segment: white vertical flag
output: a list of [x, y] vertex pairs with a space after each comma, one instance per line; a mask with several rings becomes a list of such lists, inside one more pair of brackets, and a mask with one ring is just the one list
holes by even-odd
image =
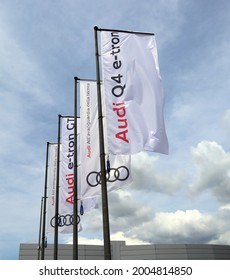
[[168, 154], [168, 142], [165, 129], [163, 112], [164, 98], [159, 69], [156, 42], [153, 34], [121, 32], [113, 31], [101, 31], [102, 70], [103, 74], [104, 89], [106, 98], [106, 108], [108, 136], [108, 152], [114, 154], [131, 154], [139, 152], [143, 150]]
[[[74, 194], [74, 137], [74, 117], [62, 117], [62, 135], [61, 164], [61, 171], [60, 198], [59, 202], [60, 208], [60, 212], [63, 216], [63, 214], [73, 214]], [[78, 179], [77, 181], [78, 197], [80, 197], [80, 183], [79, 185], [80, 180]], [[77, 126], [79, 127], [80, 122], [77, 118]], [[77, 178], [79, 178], [80, 173], [78, 168]], [[79, 155], [79, 149], [78, 150]]]
[[77, 117], [78, 136], [77, 134], [77, 159], [78, 163], [77, 174], [77, 182], [74, 182], [74, 121], [74, 117], [62, 117], [62, 126], [61, 130], [62, 132], [61, 157], [61, 161], [60, 176], [61, 174], [59, 197], [59, 207], [60, 225], [59, 231], [64, 233], [71, 233], [73, 230], [72, 226], [73, 218], [74, 194], [74, 187], [75, 183], [77, 184], [78, 196], [78, 213], [80, 213], [81, 203], [85, 212], [97, 207], [97, 200], [95, 199], [82, 200], [81, 190], [80, 169], [79, 163], [80, 153], [80, 121]]
[[52, 144], [50, 145], [49, 146], [49, 160], [48, 171], [47, 190], [47, 210], [46, 229], [46, 234], [54, 233], [53, 232], [55, 223], [54, 222], [55, 210], [56, 196], [55, 198], [56, 190], [56, 185], [57, 159], [57, 155], [58, 145], [56, 144]]
[[[72, 171], [72, 143], [69, 143], [69, 140], [72, 141], [72, 124], [73, 118], [69, 118], [63, 121], [63, 138], [64, 142], [60, 147], [62, 152], [63, 151], [62, 147], [64, 143], [64, 147], [65, 154], [63, 155], [61, 151], [61, 157], [64, 159], [64, 164], [61, 160], [59, 164], [60, 168], [59, 172], [60, 176], [59, 208], [59, 233], [72, 233], [73, 227], [72, 228], [73, 214], [73, 200], [74, 178]], [[46, 235], [50, 234], [54, 232], [55, 222], [56, 189], [57, 164], [57, 160], [58, 144], [49, 144], [49, 158], [48, 171], [47, 194], [47, 208], [46, 231]], [[96, 198], [89, 199], [85, 199], [78, 203], [78, 212], [81, 213], [81, 203], [83, 203], [83, 211], [86, 212], [98, 207], [98, 202]], [[78, 156], [80, 153], [79, 149], [80, 145], [80, 138], [78, 144]], [[79, 190], [80, 194], [80, 185], [78, 183]], [[79, 195], [79, 200], [83, 198]], [[80, 171], [79, 169], [78, 175], [80, 175]], [[69, 164], [67, 164], [67, 158]], [[79, 228], [81, 229], [81, 225]], [[80, 183], [80, 177], [79, 180]]]
[[[97, 86], [96, 81], [80, 81], [80, 99], [81, 109], [80, 113], [81, 125], [80, 145], [81, 147], [80, 151], [81, 155], [81, 184], [84, 189], [82, 192], [83, 198], [97, 196], [101, 194], [101, 181], [100, 164], [99, 143], [98, 120]], [[117, 189], [132, 182], [132, 178], [130, 172], [130, 156], [122, 155], [110, 155], [110, 171], [107, 175], [107, 189], [110, 191]]]

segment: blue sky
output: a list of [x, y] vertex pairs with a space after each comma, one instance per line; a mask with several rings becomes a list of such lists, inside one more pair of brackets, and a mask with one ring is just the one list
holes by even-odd
[[[109, 195], [111, 232], [111, 240], [126, 240], [127, 244], [160, 243], [201, 243], [230, 244], [230, 144], [229, 140], [230, 122], [230, 46], [230, 2], [226, 0], [155, 0], [135, 1], [127, 0], [109, 1], [102, 0], [98, 1], [58, 0], [54, 1], [2, 0], [0, 4], [0, 137], [0, 259], [18, 259], [19, 244], [25, 242], [37, 242], [39, 225], [40, 203], [44, 185], [46, 141], [57, 142], [57, 114], [68, 115], [73, 114], [73, 76], [95, 79], [94, 31], [93, 27], [121, 29], [155, 33], [158, 49], [159, 61], [165, 96], [165, 123], [171, 152], [167, 155], [139, 153], [132, 158], [133, 184]], [[79, 236], [80, 242], [98, 244], [102, 240], [101, 209], [84, 216], [83, 229]], [[71, 242], [71, 236], [63, 235], [60, 242]], [[52, 238], [48, 237], [48, 242], [52, 242]]]

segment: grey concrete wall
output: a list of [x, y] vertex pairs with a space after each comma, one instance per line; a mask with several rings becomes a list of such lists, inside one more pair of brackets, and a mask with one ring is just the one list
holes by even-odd
[[[112, 259], [123, 260], [168, 260], [215, 260], [222, 260], [226, 259], [230, 260], [230, 246], [226, 245], [215, 245], [193, 244], [165, 244], [143, 245], [126, 245], [124, 241], [111, 241]], [[97, 245], [79, 245], [79, 260], [104, 260], [104, 255], [103, 246]], [[20, 244], [19, 257], [20, 260], [34, 260], [38, 259], [38, 253], [37, 244]], [[66, 244], [59, 244], [58, 259], [63, 260], [72, 260], [72, 245]], [[53, 260], [53, 244], [51, 244], [46, 248], [45, 255], [45, 259], [49, 260]]]

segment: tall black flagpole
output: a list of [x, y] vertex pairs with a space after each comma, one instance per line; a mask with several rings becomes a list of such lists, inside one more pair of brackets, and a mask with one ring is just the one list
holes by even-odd
[[77, 174], [77, 82], [78, 78], [76, 77], [74, 77], [74, 204], [73, 213], [74, 217], [73, 222], [74, 220], [73, 227], [73, 260], [78, 260], [78, 196], [77, 179], [78, 181]]
[[99, 134], [100, 156], [101, 178], [101, 182], [102, 202], [102, 206], [103, 226], [104, 248], [104, 256], [105, 260], [111, 260], [111, 256], [110, 233], [109, 219], [108, 202], [107, 188], [106, 177], [105, 159], [104, 142], [103, 122], [102, 107], [101, 94], [100, 71], [99, 63], [98, 40], [98, 34], [97, 36], [98, 27], [94, 26], [95, 42], [95, 46], [96, 66], [97, 86], [98, 108], [98, 112]]
[[39, 232], [38, 245], [38, 260], [40, 260], [41, 252], [41, 231], [43, 216], [42, 218], [43, 212], [43, 198], [45, 197], [42, 197], [41, 200], [40, 216]]
[[42, 235], [42, 239], [41, 254], [41, 260], [44, 260], [45, 252], [45, 235], [46, 217], [46, 210], [47, 192], [47, 188], [48, 170], [48, 163], [49, 147], [50, 143], [48, 142], [47, 141], [46, 156], [46, 161], [45, 178], [44, 195], [43, 215]]
[[58, 142], [57, 159], [57, 165], [56, 188], [55, 213], [55, 220], [54, 237], [54, 260], [57, 260], [58, 258], [58, 225], [59, 207], [59, 175], [60, 157], [60, 129], [61, 115], [58, 115]]

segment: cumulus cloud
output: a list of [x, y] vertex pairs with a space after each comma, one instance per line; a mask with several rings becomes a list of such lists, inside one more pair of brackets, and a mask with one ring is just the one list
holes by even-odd
[[229, 169], [230, 163], [230, 154], [224, 151], [224, 149], [219, 145], [216, 142], [202, 141], [196, 147], [192, 149], [192, 156], [195, 164], [198, 170], [197, 174], [195, 176], [194, 181], [190, 184], [189, 188], [192, 194], [198, 194], [204, 191], [209, 191], [217, 198], [220, 203], [226, 203], [230, 201], [230, 187], [229, 183], [230, 177], [230, 173]]
[[[228, 221], [230, 210], [230, 204], [222, 205], [217, 211], [212, 213], [208, 212], [204, 212], [197, 209], [191, 209], [183, 210], [154, 212], [151, 208], [139, 204], [129, 192], [121, 190], [110, 194], [109, 200], [110, 224], [111, 241], [115, 240], [126, 241], [127, 245], [154, 244], [230, 244], [229, 240], [230, 228]], [[82, 219], [83, 230], [79, 234], [79, 244], [103, 244], [102, 230], [102, 214], [100, 208], [84, 215]], [[64, 243], [72, 243], [72, 236], [65, 238]]]
[[[150, 244], [148, 243], [138, 239], [126, 237], [123, 232], [120, 231], [115, 233], [110, 236], [111, 241], [125, 241], [126, 245], [139, 245]], [[91, 238], [83, 237], [79, 237], [79, 244], [90, 245], [103, 245], [103, 240], [98, 238]], [[73, 243], [72, 236], [66, 238], [65, 241], [66, 244], [71, 244]]]
[[137, 223], [140, 224], [147, 221], [151, 218], [152, 214], [152, 209], [144, 206], [134, 199], [134, 198], [129, 192], [123, 191], [118, 191], [120, 192], [115, 192], [111, 195], [110, 200], [110, 211], [111, 215], [110, 216], [111, 228], [113, 232], [116, 232], [121, 230], [122, 228], [122, 231], [126, 231], [131, 227], [136, 226]]
[[141, 227], [132, 229], [128, 234], [134, 237], [145, 241], [151, 243], [206, 243], [216, 235], [216, 230], [214, 220], [212, 215], [202, 213], [197, 210], [189, 210], [183, 211], [179, 210], [175, 212], [161, 212], [156, 214], [152, 221], [150, 221], [142, 225]]
[[[110, 225], [111, 233], [115, 233], [119, 231], [127, 231], [131, 227], [136, 226], [137, 222], [139, 224], [145, 222], [149, 220], [153, 214], [151, 208], [143, 206], [143, 205], [136, 201], [134, 197], [128, 192], [123, 190], [119, 190], [109, 194], [109, 207]], [[82, 217], [83, 225], [83, 229], [87, 232], [93, 233], [102, 231], [102, 210], [100, 205], [99, 209], [92, 210], [88, 213], [87, 213]]]
[[180, 189], [183, 183], [185, 178], [185, 174], [183, 172], [175, 170], [173, 172], [169, 172], [159, 173], [159, 170], [157, 170], [158, 161], [158, 157], [150, 155], [146, 152], [142, 152], [138, 154], [133, 156], [132, 157], [132, 174], [134, 183], [131, 186], [131, 188], [139, 190], [140, 188], [145, 190], [171, 194]]
[[214, 239], [209, 242], [211, 244], [224, 245], [222, 244], [229, 245], [230, 245], [230, 230], [226, 232], [223, 232], [225, 233], [219, 235], [218, 238]]
[[[159, 211], [154, 212], [152, 206], [148, 204], [143, 204], [139, 198], [133, 194], [133, 190], [138, 190], [139, 195], [143, 196], [151, 190], [153, 196], [156, 191], [163, 195], [177, 191], [179, 186], [183, 183], [184, 174], [180, 173], [170, 175], [169, 178], [165, 178], [167, 185], [170, 189], [164, 189], [163, 178], [159, 174], [157, 167], [158, 157], [149, 155], [145, 152], [134, 156], [132, 161], [134, 182], [129, 188], [123, 189], [109, 194], [109, 207], [111, 236], [116, 240], [125, 240], [131, 244], [154, 243], [203, 243], [226, 244], [230, 229], [226, 222], [228, 219], [230, 206], [226, 204], [220, 207], [216, 213], [203, 212], [197, 209], [186, 209], [184, 204], [183, 210], [177, 210], [170, 212]], [[203, 141], [197, 145], [197, 147], [192, 149], [192, 157], [197, 168], [193, 181], [189, 187], [190, 192], [197, 195], [202, 192], [209, 190], [223, 203], [228, 200], [223, 196], [222, 192], [228, 193], [228, 187], [227, 182], [228, 176], [229, 154], [224, 151], [222, 147], [215, 142]], [[102, 232], [102, 227], [101, 208], [87, 218], [86, 226], [86, 230], [92, 234], [97, 234]], [[141, 190], [137, 185], [141, 184]], [[218, 188], [220, 183], [221, 189]], [[190, 199], [188, 197], [183, 199]]]
[[[111, 240], [123, 240], [127, 242], [125, 243], [130, 245], [147, 244], [229, 244], [229, 238], [230, 228], [226, 220], [226, 213], [223, 213], [223, 209], [221, 209], [215, 213], [208, 213], [202, 212], [196, 209], [190, 210], [178, 210], [174, 212], [166, 212], [148, 213], [147, 217], [143, 220], [141, 215], [138, 217], [135, 212], [132, 217], [123, 215], [123, 223], [118, 218], [116, 227], [114, 227], [115, 218], [116, 214], [111, 213]], [[81, 243], [88, 244], [102, 244], [101, 238], [95, 238], [91, 237], [80, 237]], [[96, 237], [99, 233], [95, 231]], [[70, 238], [70, 243], [72, 243], [72, 239]], [[135, 223], [133, 222], [135, 218]]]
[[215, 215], [215, 218], [218, 222], [218, 229], [219, 227], [218, 233], [214, 239], [210, 240], [209, 244], [225, 244], [230, 245], [230, 228], [228, 220], [229, 220], [230, 212], [230, 204], [226, 204], [226, 205], [221, 206], [218, 211]]
[[144, 241], [137, 238], [127, 237], [124, 233], [124, 232], [119, 231], [121, 232], [116, 232], [116, 233], [111, 235], [111, 240], [114, 241], [125, 241], [126, 243], [126, 245], [140, 245], [149, 244], [149, 243]]

